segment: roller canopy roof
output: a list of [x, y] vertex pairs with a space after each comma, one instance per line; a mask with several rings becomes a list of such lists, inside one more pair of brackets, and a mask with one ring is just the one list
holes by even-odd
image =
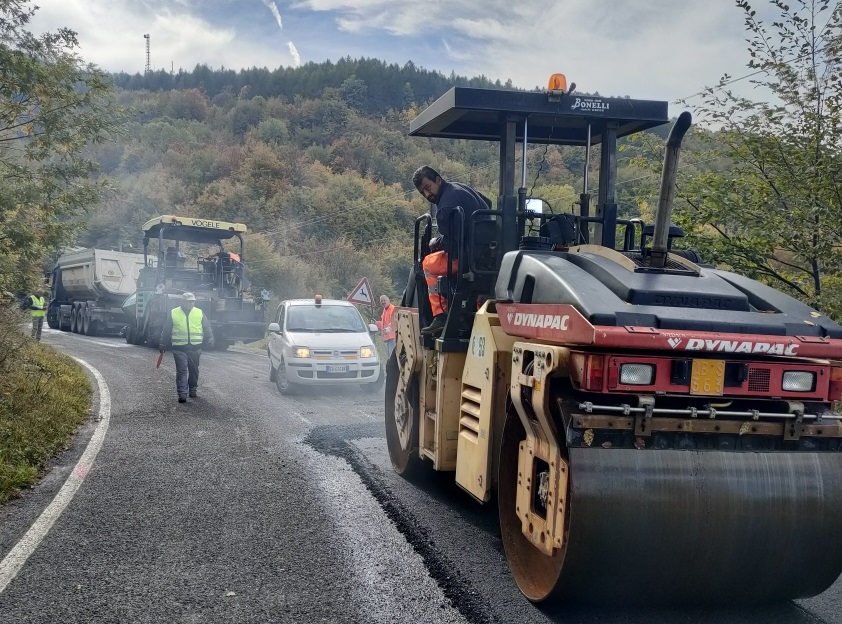
[[164, 215], [147, 221], [142, 227], [147, 239], [157, 238], [162, 229], [164, 229], [164, 239], [201, 243], [212, 242], [219, 240], [228, 240], [246, 232], [248, 228], [243, 224], [209, 219]]
[[556, 101], [551, 101], [546, 92], [528, 92], [458, 87], [454, 87], [419, 114], [410, 124], [409, 134], [414, 136], [501, 141], [501, 123], [508, 118], [517, 120], [517, 140], [523, 140], [523, 120], [527, 119], [528, 142], [533, 143], [583, 145], [587, 143], [588, 124], [591, 123], [591, 144], [600, 143], [602, 129], [610, 122], [617, 123], [617, 137], [623, 136], [668, 123], [668, 103], [661, 101], [636, 100], [572, 94], [562, 96]]

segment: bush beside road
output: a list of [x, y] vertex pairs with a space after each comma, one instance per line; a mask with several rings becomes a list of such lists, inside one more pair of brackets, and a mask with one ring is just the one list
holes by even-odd
[[92, 386], [84, 371], [73, 359], [29, 338], [27, 316], [8, 306], [2, 306], [0, 310], [0, 504], [13, 497], [22, 489], [34, 483], [40, 476], [48, 460], [63, 449], [80, 424], [87, 418], [91, 406]]

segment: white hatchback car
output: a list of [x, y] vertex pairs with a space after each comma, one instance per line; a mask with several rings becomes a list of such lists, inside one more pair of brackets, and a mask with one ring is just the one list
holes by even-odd
[[314, 299], [287, 300], [279, 304], [274, 321], [268, 325], [268, 350], [270, 362], [270, 380], [274, 381], [282, 394], [290, 394], [298, 384], [327, 385], [359, 385], [366, 389], [375, 390], [381, 386], [381, 369], [378, 354], [370, 334], [378, 331], [375, 324], [366, 325], [358, 310], [351, 303], [342, 300], [322, 299], [318, 296]]

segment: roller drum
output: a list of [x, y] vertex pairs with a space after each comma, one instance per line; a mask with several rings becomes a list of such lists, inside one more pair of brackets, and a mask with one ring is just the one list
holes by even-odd
[[563, 599], [603, 600], [608, 595], [622, 602], [739, 603], [771, 602], [816, 595], [831, 585], [842, 570], [842, 533], [838, 530], [842, 511], [842, 459], [838, 454], [570, 448], [569, 539], [555, 595]]

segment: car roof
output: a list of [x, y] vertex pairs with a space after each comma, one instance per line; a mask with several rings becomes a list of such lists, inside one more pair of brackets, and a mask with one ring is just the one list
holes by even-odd
[[[321, 304], [323, 307], [324, 305], [337, 306], [354, 307], [353, 304], [345, 300], [327, 299], [322, 299]], [[293, 299], [282, 302], [293, 306], [299, 306], [310, 305], [315, 306], [315, 300], [311, 298], [312, 299]]]

